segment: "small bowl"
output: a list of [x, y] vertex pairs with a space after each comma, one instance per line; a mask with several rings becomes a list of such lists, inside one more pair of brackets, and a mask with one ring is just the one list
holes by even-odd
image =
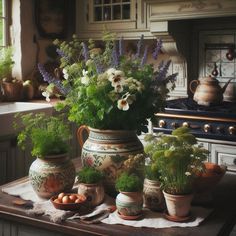
[[64, 195], [67, 196], [72, 196], [70, 195], [80, 196], [81, 200], [82, 199], [80, 203], [60, 203], [53, 201], [58, 198], [58, 195], [56, 195], [50, 198], [51, 203], [53, 204], [56, 209], [65, 210], [69, 210], [71, 211], [81, 209], [79, 208], [87, 202], [87, 200], [86, 196], [80, 194], [68, 193]]
[[220, 181], [224, 175], [226, 171], [226, 167], [225, 166], [221, 166], [217, 164], [208, 162], [206, 162], [205, 164], [204, 162], [205, 168], [205, 172], [201, 174], [195, 179], [194, 184], [194, 188], [196, 193], [201, 193], [213, 190]]

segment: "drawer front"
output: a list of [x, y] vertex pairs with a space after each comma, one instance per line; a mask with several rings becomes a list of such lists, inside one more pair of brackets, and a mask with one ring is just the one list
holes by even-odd
[[219, 153], [218, 154], [218, 162], [220, 165], [224, 165], [227, 166], [227, 170], [230, 171], [235, 171], [236, 173], [236, 155], [231, 154]]

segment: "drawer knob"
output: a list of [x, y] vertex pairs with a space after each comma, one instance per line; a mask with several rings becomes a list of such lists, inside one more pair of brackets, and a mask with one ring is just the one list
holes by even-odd
[[189, 128], [190, 126], [189, 122], [183, 122], [182, 125], [184, 127]]
[[234, 126], [230, 126], [228, 129], [229, 134], [233, 135], [236, 134], [236, 127]]
[[166, 122], [163, 120], [159, 120], [159, 126], [160, 128], [164, 128], [166, 126]]
[[171, 125], [171, 127], [175, 129], [178, 128], [178, 123], [174, 122], [172, 122]]
[[203, 129], [204, 129], [205, 134], [206, 133], [209, 133], [210, 132], [212, 128], [211, 125], [207, 124], [205, 124]]

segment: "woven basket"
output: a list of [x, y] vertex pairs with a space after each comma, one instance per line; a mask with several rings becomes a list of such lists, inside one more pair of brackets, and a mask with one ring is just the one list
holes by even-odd
[[18, 101], [22, 99], [23, 86], [22, 83], [18, 82], [14, 83], [6, 82], [2, 82], [2, 86], [5, 100], [8, 101]]

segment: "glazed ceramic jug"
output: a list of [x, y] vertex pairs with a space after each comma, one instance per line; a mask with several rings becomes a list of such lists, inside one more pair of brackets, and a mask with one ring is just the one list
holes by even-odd
[[[115, 189], [115, 181], [119, 172], [122, 168], [123, 162], [127, 159], [129, 155], [134, 155], [139, 153], [143, 153], [143, 146], [141, 142], [134, 131], [130, 130], [102, 130], [91, 128], [86, 126], [82, 126], [78, 129], [77, 136], [78, 140], [82, 149], [81, 157], [83, 166], [92, 166], [104, 172], [105, 176], [104, 184], [105, 190], [109, 195], [116, 196], [117, 192]], [[83, 137], [84, 131], [89, 133], [88, 139], [83, 143]]]
[[[230, 83], [231, 79], [223, 86], [223, 88], [219, 85], [219, 81], [215, 78], [210, 76], [208, 77], [203, 77], [197, 80], [195, 80], [191, 81], [190, 86], [190, 91], [194, 94], [193, 99], [195, 101], [200, 105], [206, 106], [215, 105], [222, 103], [223, 99], [223, 95], [227, 86]], [[192, 89], [194, 84], [198, 84], [197, 85], [196, 89]]]

